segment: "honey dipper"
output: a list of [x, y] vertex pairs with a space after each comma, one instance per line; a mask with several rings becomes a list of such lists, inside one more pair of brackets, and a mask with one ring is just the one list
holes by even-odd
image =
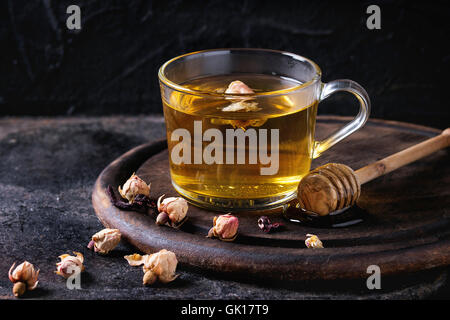
[[300, 207], [307, 212], [324, 216], [336, 211], [354, 205], [360, 196], [361, 190], [361, 185], [374, 179], [431, 154], [450, 145], [450, 128], [446, 128], [441, 134], [380, 160], [354, 171], [349, 167], [343, 164], [333, 163], [326, 164], [313, 170], [304, 177], [299, 183], [297, 196]]

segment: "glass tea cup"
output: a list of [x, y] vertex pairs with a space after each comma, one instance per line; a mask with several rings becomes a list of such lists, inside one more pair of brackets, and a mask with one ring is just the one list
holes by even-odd
[[[215, 49], [189, 53], [169, 60], [158, 70], [167, 135], [171, 180], [177, 192], [198, 206], [220, 211], [265, 210], [279, 206], [295, 197], [299, 180], [309, 172], [312, 159], [318, 157], [323, 152], [364, 125], [370, 113], [370, 100], [365, 90], [356, 82], [349, 80], [337, 80], [326, 83], [321, 83], [321, 70], [312, 60], [291, 53], [264, 49]], [[315, 142], [314, 135], [318, 103], [339, 90], [353, 93], [360, 103], [359, 112], [353, 120], [324, 140]], [[251, 89], [250, 93], [229, 92], [228, 85], [236, 81], [241, 81]]]

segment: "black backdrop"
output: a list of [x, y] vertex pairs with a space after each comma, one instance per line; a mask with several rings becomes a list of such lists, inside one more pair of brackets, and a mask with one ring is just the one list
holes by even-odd
[[[372, 117], [406, 121], [442, 128], [450, 125], [447, 78], [450, 62], [448, 44], [450, 28], [450, 8], [445, 1], [288, 1], [162, 1], [132, 0], [115, 1], [97, 0], [3, 0], [0, 4], [0, 115], [85, 115], [161, 113], [161, 108], [157, 74], [158, 67], [168, 59], [186, 52], [216, 47], [257, 47], [291, 51], [315, 60], [322, 68], [324, 81], [342, 78], [353, 79], [365, 87], [372, 99]], [[350, 115], [356, 112], [356, 102], [343, 93], [321, 104], [320, 113]], [[74, 3], [81, 7], [82, 31], [69, 31], [66, 27], [66, 7]], [[381, 30], [368, 30], [366, 26], [366, 9], [372, 3], [381, 7]]]

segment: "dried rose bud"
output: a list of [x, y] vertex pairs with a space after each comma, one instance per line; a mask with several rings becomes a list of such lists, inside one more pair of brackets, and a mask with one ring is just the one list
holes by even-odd
[[133, 203], [136, 196], [140, 194], [144, 195], [148, 197], [149, 197], [150, 193], [150, 184], [148, 185], [140, 178], [136, 175], [133, 173], [131, 177], [126, 181], [122, 188], [121, 189], [120, 185], [118, 189], [120, 194], [124, 199], [126, 199], [131, 203]]
[[261, 216], [258, 220], [258, 227], [263, 231], [267, 233], [271, 232], [278, 229], [282, 227], [284, 225], [281, 223], [272, 223], [268, 217], [266, 216]]
[[75, 256], [71, 256], [67, 254], [64, 254], [58, 257], [62, 260], [56, 264], [57, 266], [57, 271], [55, 271], [55, 273], [64, 277], [67, 278], [74, 274], [82, 272], [85, 269], [83, 264], [84, 258], [82, 254], [74, 251]]
[[36, 270], [32, 264], [26, 261], [25, 261], [16, 267], [15, 268], [16, 262], [12, 265], [8, 273], [10, 281], [14, 283], [13, 292], [16, 297], [20, 296], [27, 290], [33, 290], [37, 287], [39, 280], [38, 282], [39, 269]]
[[[187, 201], [183, 198], [179, 197], [171, 197], [164, 199], [161, 203], [161, 199], [165, 196], [163, 195], [157, 200], [157, 207], [159, 212], [161, 213], [163, 212], [167, 214], [170, 221], [172, 225], [176, 225], [181, 223], [186, 217], [188, 209], [188, 205]], [[164, 221], [164, 215], [159, 219]]]
[[247, 94], [254, 93], [254, 91], [244, 83], [242, 81], [238, 80], [231, 82], [225, 92], [227, 94], [235, 94], [233, 93], [240, 94]]
[[313, 249], [320, 248], [324, 248], [322, 243], [320, 239], [315, 235], [311, 234], [307, 234], [306, 236], [309, 237], [305, 240], [305, 244], [307, 248], [311, 248]]
[[[224, 112], [243, 112], [241, 111], [249, 112], [253, 111], [253, 113], [262, 109], [258, 107], [258, 103], [255, 101], [247, 101], [252, 98], [244, 97], [234, 97], [230, 98], [234, 102], [227, 106], [221, 109]], [[251, 94], [255, 92], [242, 81], [237, 80], [232, 82], [231, 82], [225, 92], [227, 94]]]
[[238, 223], [238, 218], [228, 213], [229, 214], [223, 215], [218, 216], [220, 217], [214, 217], [213, 226], [208, 233], [208, 237], [216, 237], [224, 241], [232, 241], [236, 238], [238, 231], [239, 221]]
[[89, 242], [88, 247], [90, 249], [94, 248], [94, 251], [103, 254], [107, 254], [116, 247], [119, 243], [121, 239], [121, 232], [117, 229], [111, 229], [107, 228], [98, 232], [92, 236], [92, 240]]
[[147, 256], [144, 262], [143, 270], [145, 274], [143, 280], [144, 284], [150, 284], [155, 282], [156, 277], [161, 283], [166, 283], [170, 282], [174, 280], [178, 277], [175, 273], [178, 262], [174, 253], [165, 249], [163, 249], [156, 253]]

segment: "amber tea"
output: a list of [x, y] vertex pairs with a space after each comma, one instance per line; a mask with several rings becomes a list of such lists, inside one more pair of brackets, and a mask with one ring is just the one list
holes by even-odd
[[[313, 147], [314, 125], [318, 103], [306, 104], [301, 95], [279, 95], [259, 100], [254, 110], [230, 112], [222, 111], [234, 102], [226, 99], [206, 99], [174, 91], [168, 101], [163, 101], [169, 147], [171, 176], [175, 187], [187, 196], [194, 199], [199, 196], [203, 198], [218, 199], [225, 203], [227, 199], [240, 200], [273, 198], [294, 194], [301, 178], [308, 173], [312, 157]], [[256, 74], [246, 75], [236, 74], [201, 78], [186, 82], [181, 85], [193, 90], [223, 93], [231, 82], [240, 80], [257, 93], [276, 91], [299, 85], [298, 81], [282, 77]], [[262, 143], [267, 144], [266, 159], [251, 159], [251, 155], [259, 152], [254, 152]], [[217, 146], [211, 155], [215, 162], [208, 159], [195, 159], [203, 156], [213, 142]], [[189, 133], [182, 137], [174, 132], [182, 127]], [[216, 140], [202, 135], [215, 130]], [[239, 134], [245, 138], [245, 144], [238, 145]], [[234, 161], [227, 161], [228, 153], [232, 154]], [[274, 154], [274, 144], [278, 144], [278, 154]], [[225, 139], [230, 136], [230, 131], [234, 132], [233, 139]], [[194, 143], [194, 137], [202, 141]], [[185, 161], [179, 161], [183, 156]], [[272, 161], [267, 163], [267, 157]], [[241, 161], [237, 158], [240, 153]]]

